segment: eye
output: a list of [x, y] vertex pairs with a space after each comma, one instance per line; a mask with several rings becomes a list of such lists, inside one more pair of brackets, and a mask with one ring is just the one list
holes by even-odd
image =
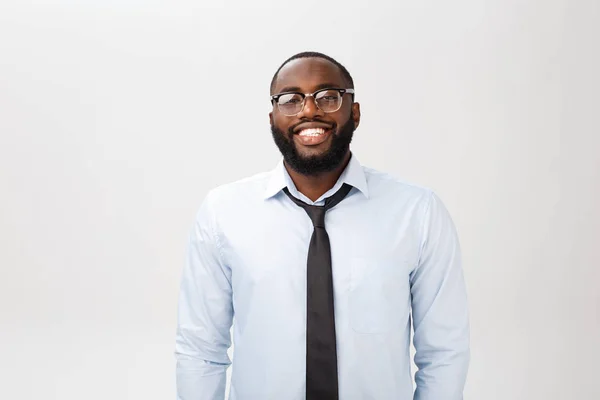
[[301, 103], [303, 99], [301, 95], [294, 93], [290, 93], [288, 94], [284, 94], [279, 97], [278, 103], [281, 105], [292, 105], [296, 104]]
[[340, 95], [338, 91], [332, 90], [324, 90], [326, 91], [319, 92], [316, 96], [317, 99], [321, 101], [330, 102], [337, 101], [340, 97]]

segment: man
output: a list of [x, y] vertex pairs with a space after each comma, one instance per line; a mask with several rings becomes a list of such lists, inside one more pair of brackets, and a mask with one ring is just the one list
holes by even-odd
[[[469, 328], [466, 296], [457, 235], [451, 218], [438, 197], [428, 189], [410, 185], [380, 172], [362, 166], [348, 147], [361, 116], [359, 103], [354, 102], [354, 83], [348, 71], [334, 59], [319, 53], [300, 53], [287, 60], [276, 73], [271, 84], [272, 111], [269, 115], [273, 138], [284, 158], [274, 170], [211, 190], [200, 207], [191, 236], [181, 286], [176, 346], [178, 399], [183, 400], [224, 399], [232, 323], [234, 347], [230, 399], [247, 400], [413, 399], [418, 400], [461, 400], [469, 359]], [[413, 393], [409, 351], [411, 323], [414, 329], [416, 389]]]

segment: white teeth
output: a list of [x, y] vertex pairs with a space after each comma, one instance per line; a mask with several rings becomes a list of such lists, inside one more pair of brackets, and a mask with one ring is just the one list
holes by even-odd
[[307, 128], [309, 129], [304, 129], [298, 134], [301, 136], [317, 136], [321, 135], [325, 133], [325, 129], [321, 128]]

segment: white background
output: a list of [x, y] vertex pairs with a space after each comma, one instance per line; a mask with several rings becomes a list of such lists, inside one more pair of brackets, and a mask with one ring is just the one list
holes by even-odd
[[362, 163], [436, 190], [452, 213], [461, 236], [472, 317], [472, 360], [465, 396], [466, 400], [596, 400], [600, 398], [600, 27], [600, 1], [470, 0], [394, 2], [352, 1], [336, 4], [312, 0], [280, 2], [125, 1], [34, 1], [0, 0], [0, 399], [174, 399], [174, 343], [178, 287], [187, 236], [197, 209], [208, 188], [272, 168], [279, 158], [268, 124], [270, 78], [281, 61], [304, 49], [326, 52], [346, 65], [354, 77], [363, 117], [352, 147]]

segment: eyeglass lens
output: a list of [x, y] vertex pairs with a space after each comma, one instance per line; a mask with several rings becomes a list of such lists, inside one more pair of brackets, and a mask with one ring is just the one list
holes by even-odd
[[[342, 98], [338, 90], [325, 90], [315, 94], [315, 101], [318, 107], [324, 112], [336, 112], [341, 106]], [[282, 113], [289, 116], [295, 115], [302, 111], [305, 99], [301, 94], [295, 93], [281, 95], [278, 99], [278, 106]]]

